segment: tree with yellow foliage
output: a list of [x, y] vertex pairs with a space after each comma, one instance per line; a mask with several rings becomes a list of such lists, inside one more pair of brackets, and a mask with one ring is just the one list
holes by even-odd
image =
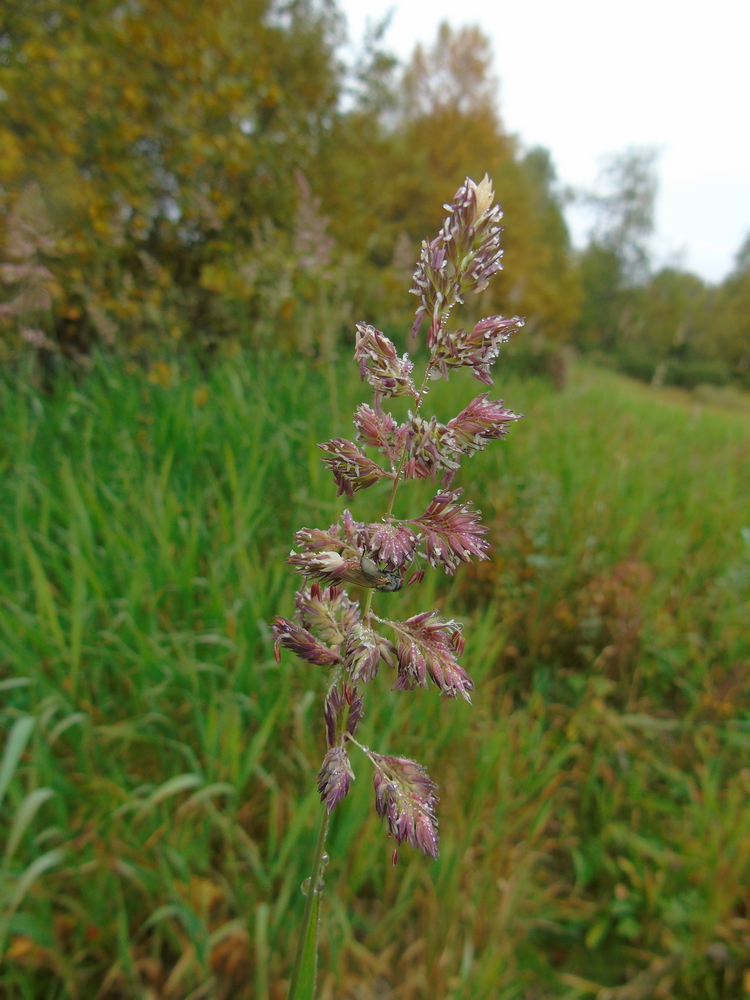
[[184, 336], [209, 345], [224, 336], [238, 320], [222, 307], [222, 294], [232, 282], [239, 284], [250, 318], [259, 296], [257, 275], [241, 267], [262, 237], [264, 221], [290, 229], [297, 198], [293, 170], [308, 165], [338, 101], [338, 69], [333, 56], [336, 22], [329, 5], [301, 1], [283, 8], [267, 0], [104, 0], [83, 4], [69, 0], [29, 0], [5, 10], [0, 39], [0, 182], [6, 214], [31, 181], [37, 182], [58, 233], [54, 274], [63, 291], [53, 318], [56, 336], [64, 346], [83, 349], [95, 336], [141, 349]]

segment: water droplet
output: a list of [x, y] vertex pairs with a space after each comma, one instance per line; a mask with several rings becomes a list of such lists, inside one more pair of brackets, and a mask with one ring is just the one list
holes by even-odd
[[308, 895], [311, 883], [311, 877], [307, 877], [302, 883], [300, 888], [302, 893], [306, 898]]
[[321, 859], [321, 868], [323, 869], [328, 865], [329, 861], [329, 857], [327, 853], [323, 853]]

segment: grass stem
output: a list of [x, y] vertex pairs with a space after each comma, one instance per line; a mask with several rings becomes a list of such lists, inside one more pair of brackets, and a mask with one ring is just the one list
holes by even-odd
[[[288, 993], [288, 1000], [296, 1000], [296, 993], [300, 977], [305, 947], [308, 937], [310, 924], [313, 912], [315, 896], [320, 894], [322, 887], [318, 885], [321, 876], [322, 862], [326, 837], [328, 828], [329, 814], [325, 804], [321, 804], [321, 815], [310, 880], [297, 948], [296, 956]], [[317, 955], [317, 942], [315, 951]]]

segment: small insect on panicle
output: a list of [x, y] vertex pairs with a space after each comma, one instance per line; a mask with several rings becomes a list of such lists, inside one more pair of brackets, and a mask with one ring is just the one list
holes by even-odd
[[402, 574], [397, 570], [381, 570], [369, 556], [363, 555], [360, 561], [360, 566], [364, 579], [363, 586], [371, 587], [380, 592], [392, 592], [399, 591], [403, 585]]

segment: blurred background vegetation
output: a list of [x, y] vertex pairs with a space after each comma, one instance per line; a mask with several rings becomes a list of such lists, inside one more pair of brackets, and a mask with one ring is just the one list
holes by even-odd
[[558, 340], [566, 335], [578, 312], [579, 286], [548, 156], [540, 149], [523, 156], [498, 119], [488, 43], [476, 28], [457, 33], [443, 27], [431, 53], [417, 52], [410, 66], [401, 68], [369, 39], [357, 68], [346, 73], [336, 53], [342, 27], [332, 7], [297, 2], [276, 13], [269, 3], [70, 4], [45, 1], [24, 6], [6, 18], [0, 132], [7, 285], [17, 293], [5, 313], [5, 352], [19, 346], [19, 323], [45, 334], [44, 346], [79, 358], [97, 342], [155, 358], [179, 345], [202, 353], [281, 344], [313, 354], [351, 333], [353, 316], [383, 323], [404, 321], [411, 303], [404, 295], [423, 238], [437, 230], [445, 203], [465, 175], [491, 174], [502, 195], [508, 221], [507, 250], [514, 277], [499, 282], [482, 309], [506, 308], [527, 315], [535, 328]]
[[[80, 359], [98, 344], [154, 360], [179, 350], [210, 354], [280, 344], [315, 355], [352, 336], [352, 318], [403, 326], [410, 304], [403, 294], [422, 240], [437, 230], [442, 207], [465, 175], [491, 175], [506, 213], [506, 270], [476, 309], [525, 315], [528, 341], [569, 342], [634, 376], [666, 385], [750, 385], [750, 253], [747, 243], [738, 253], [736, 271], [716, 288], [673, 266], [652, 273], [646, 245], [653, 225], [656, 166], [652, 151], [635, 149], [611, 158], [597, 193], [565, 192], [544, 149], [525, 150], [502, 127], [488, 41], [477, 28], [441, 28], [431, 49], [418, 48], [406, 67], [382, 50], [377, 29], [364, 41], [354, 66], [341, 62], [342, 22], [333, 4], [307, 0], [276, 6], [268, 0], [207, 2], [29, 0], [4, 10], [0, 54], [0, 234], [4, 296], [0, 345], [7, 358], [26, 344]], [[587, 249], [573, 253], [562, 212], [566, 199], [577, 197], [593, 210], [595, 221]]]
[[[465, 484], [490, 523], [493, 560], [401, 595], [376, 595], [408, 614], [432, 605], [467, 621], [466, 665], [478, 685], [474, 707], [445, 704], [428, 692], [396, 697], [379, 676], [363, 739], [425, 761], [441, 786], [442, 859], [433, 865], [405, 850], [393, 869], [365, 770], [332, 823], [321, 978], [322, 1000], [578, 998], [726, 1000], [750, 996], [750, 436], [750, 243], [739, 252], [735, 272], [718, 287], [648, 259], [657, 166], [652, 150], [632, 149], [610, 159], [595, 193], [565, 192], [544, 149], [526, 150], [502, 127], [488, 43], [478, 29], [440, 29], [434, 45], [400, 66], [372, 31], [353, 66], [342, 63], [343, 24], [333, 3], [253, 0], [32, 0], [0, 7], [0, 710], [0, 955], [1, 997], [283, 1000], [313, 838], [314, 776], [324, 749], [320, 712], [325, 676], [290, 658], [274, 663], [266, 622], [291, 608], [294, 582], [284, 562], [296, 527], [329, 524], [340, 511], [315, 442], [348, 431], [359, 387], [349, 356], [356, 320], [372, 321], [404, 346], [415, 304], [406, 293], [421, 240], [436, 234], [445, 202], [465, 176], [491, 175], [505, 212], [505, 270], [466, 312], [524, 314], [528, 327], [498, 362], [499, 393], [527, 416], [504, 445], [474, 459]], [[572, 197], [588, 203], [594, 222], [586, 249], [573, 251], [562, 210]], [[433, 393], [443, 417], [476, 392], [460, 377]], [[357, 517], [383, 508], [377, 487], [354, 503]]]

